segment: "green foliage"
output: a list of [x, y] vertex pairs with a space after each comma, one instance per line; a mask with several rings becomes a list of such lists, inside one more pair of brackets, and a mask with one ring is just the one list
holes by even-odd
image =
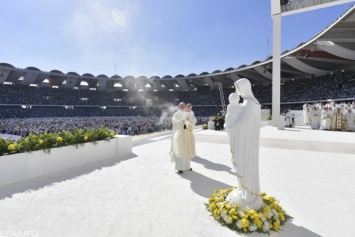
[[208, 129], [208, 125], [207, 124], [203, 124], [202, 127], [204, 129]]
[[269, 115], [267, 118], [267, 120], [272, 120], [272, 115]]
[[77, 147], [85, 143], [90, 142], [94, 143], [101, 140], [106, 140], [108, 141], [114, 137], [114, 132], [105, 128], [101, 128], [97, 130], [89, 129], [84, 130], [80, 129], [70, 132], [63, 131], [59, 133], [46, 133], [35, 135], [30, 133], [28, 137], [24, 137], [15, 142], [11, 139], [4, 139], [0, 137], [0, 156], [17, 153], [28, 152], [39, 150], [42, 150], [49, 153], [51, 148], [73, 145]]

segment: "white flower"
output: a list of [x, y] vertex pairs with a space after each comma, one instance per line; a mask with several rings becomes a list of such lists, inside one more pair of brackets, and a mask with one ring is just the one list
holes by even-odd
[[264, 223], [263, 221], [263, 230], [265, 231], [269, 231], [270, 227], [270, 226], [269, 222], [265, 221]]
[[266, 221], [266, 217], [262, 214], [261, 215], [261, 219], [264, 223]]
[[278, 212], [274, 209], [272, 209], [272, 213], [277, 217], [279, 217], [279, 216]]
[[226, 215], [224, 220], [226, 220], [224, 221], [228, 224], [232, 223], [233, 220], [229, 218], [231, 217], [228, 215]]
[[267, 214], [269, 219], [270, 218], [273, 216], [273, 212], [268, 212]]
[[242, 227], [242, 225], [241, 220], [238, 220], [236, 224], [239, 229], [243, 228]]
[[223, 210], [220, 215], [223, 220], [227, 223], [229, 224], [229, 222], [228, 218], [230, 217], [225, 210]]
[[248, 230], [252, 232], [256, 230], [257, 230], [257, 226], [255, 224], [251, 224], [253, 225], [250, 225], [248, 229], [250, 229]]

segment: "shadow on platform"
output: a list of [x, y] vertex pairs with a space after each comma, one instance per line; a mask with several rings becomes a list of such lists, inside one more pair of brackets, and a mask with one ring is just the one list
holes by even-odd
[[101, 168], [113, 166], [123, 161], [128, 160], [137, 156], [133, 153], [128, 153], [128, 154], [117, 157], [110, 158], [90, 163], [76, 167], [51, 174], [34, 178], [27, 180], [4, 186], [0, 187], [0, 200], [6, 198], [10, 198], [14, 194], [26, 191], [27, 190], [37, 190], [49, 185], [56, 183], [62, 182], [66, 180], [72, 179], [79, 176], [90, 173]]
[[231, 167], [221, 164], [212, 162], [206, 159], [204, 159], [198, 156], [197, 156], [190, 161], [195, 162], [201, 164], [207, 169], [218, 171], [224, 171], [229, 173], [233, 175], [235, 175], [235, 172], [233, 172]]
[[191, 181], [191, 189], [197, 194], [203, 197], [208, 198], [213, 194], [215, 190], [220, 189], [224, 189], [231, 188], [231, 185], [226, 184], [216, 180], [210, 178], [194, 171], [185, 171], [184, 173], [180, 175], [183, 178]]
[[[276, 235], [274, 236], [281, 237], [301, 237], [299, 236], [306, 237], [320, 237], [322, 236], [309, 230], [301, 226], [296, 226], [296, 225], [292, 223], [288, 223], [283, 227], [282, 227], [281, 231]], [[271, 236], [273, 236], [272, 234]]]

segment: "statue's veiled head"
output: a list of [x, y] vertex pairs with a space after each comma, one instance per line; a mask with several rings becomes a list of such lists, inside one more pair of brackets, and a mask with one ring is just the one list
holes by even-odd
[[252, 99], [256, 104], [260, 104], [258, 100], [254, 97], [251, 87], [251, 84], [249, 80], [245, 78], [241, 79], [240, 79], [234, 83], [236, 90], [236, 92], [240, 94], [242, 98], [247, 99]]

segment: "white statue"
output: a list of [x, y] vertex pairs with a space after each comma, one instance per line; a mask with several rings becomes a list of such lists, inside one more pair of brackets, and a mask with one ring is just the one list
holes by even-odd
[[[232, 93], [229, 98], [230, 102], [227, 108], [227, 112], [225, 124], [225, 128], [229, 136], [232, 155], [232, 162], [237, 175], [238, 183], [238, 188], [230, 192], [226, 200], [232, 204], [238, 202], [241, 209], [248, 207], [256, 210], [260, 208], [263, 202], [260, 196], [259, 165], [259, 150], [260, 128], [260, 123], [261, 109], [260, 104], [253, 94], [249, 80], [245, 79], [240, 79], [234, 83], [236, 89], [236, 93]], [[239, 94], [243, 99], [243, 103], [239, 105]]]

